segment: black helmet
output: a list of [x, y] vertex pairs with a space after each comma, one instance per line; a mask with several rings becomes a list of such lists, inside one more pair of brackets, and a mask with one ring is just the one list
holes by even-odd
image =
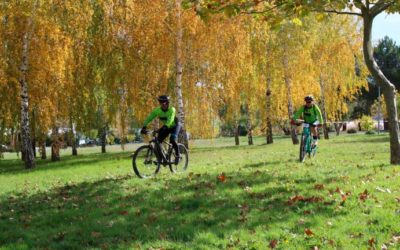
[[307, 95], [304, 99], [304, 101], [307, 101], [305, 102], [310, 101], [314, 101], [314, 97], [312, 95]]
[[165, 95], [162, 95], [158, 97], [158, 101], [161, 102], [169, 102], [170, 100], [169, 96]]

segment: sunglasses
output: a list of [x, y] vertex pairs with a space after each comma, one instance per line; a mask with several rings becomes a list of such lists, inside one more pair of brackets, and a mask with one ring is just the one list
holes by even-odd
[[312, 103], [312, 101], [306, 101], [307, 105], [308, 104]]
[[158, 102], [161, 104], [168, 104], [170, 102], [166, 101], [164, 102]]

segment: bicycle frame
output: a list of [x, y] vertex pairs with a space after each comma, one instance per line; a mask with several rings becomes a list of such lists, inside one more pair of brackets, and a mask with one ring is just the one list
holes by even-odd
[[[153, 134], [153, 138], [149, 143], [153, 148], [154, 146], [154, 151], [158, 160], [163, 166], [167, 166], [168, 164], [172, 164], [172, 162], [170, 162], [172, 151], [173, 149], [172, 144], [168, 143], [169, 142], [163, 141], [161, 144], [158, 140], [156, 136], [157, 133], [155, 131]], [[162, 145], [163, 144], [167, 145], [167, 150], [164, 150], [164, 149]]]
[[312, 151], [311, 145], [312, 143], [310, 127], [310, 124], [306, 123], [303, 123], [303, 130], [302, 135], [305, 136], [305, 152], [310, 154]]

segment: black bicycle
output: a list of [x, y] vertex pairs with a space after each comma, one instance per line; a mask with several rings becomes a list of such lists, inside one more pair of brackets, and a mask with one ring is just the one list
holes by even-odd
[[154, 176], [159, 172], [161, 165], [165, 167], [169, 167], [170, 171], [174, 173], [184, 172], [187, 168], [189, 159], [188, 155], [188, 151], [184, 145], [179, 143], [178, 144], [180, 155], [179, 159], [176, 159], [176, 154], [173, 148], [171, 143], [164, 141], [162, 143], [158, 142], [157, 137], [158, 131], [152, 131], [152, 139], [148, 142], [150, 144], [139, 147], [135, 152], [132, 157], [132, 161], [133, 169], [136, 175], [140, 178], [150, 178]]

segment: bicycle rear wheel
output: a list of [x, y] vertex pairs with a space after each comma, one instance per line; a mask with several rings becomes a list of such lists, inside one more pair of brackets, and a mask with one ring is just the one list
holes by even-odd
[[188, 150], [186, 148], [183, 144], [178, 143], [179, 150], [180, 154], [180, 158], [177, 165], [174, 163], [176, 158], [176, 155], [174, 149], [171, 156], [171, 158], [170, 165], [169, 165], [171, 172], [176, 173], [184, 172], [187, 169], [189, 160]]
[[306, 141], [306, 137], [307, 136], [303, 135], [301, 137], [300, 145], [300, 149], [299, 158], [300, 162], [304, 162], [306, 154], [306, 146], [305, 148]]
[[153, 148], [148, 145], [144, 145], [144, 146], [139, 147], [135, 152], [132, 158], [132, 161], [133, 169], [136, 175], [140, 178], [150, 178], [157, 174], [160, 168], [160, 163], [157, 158]]

